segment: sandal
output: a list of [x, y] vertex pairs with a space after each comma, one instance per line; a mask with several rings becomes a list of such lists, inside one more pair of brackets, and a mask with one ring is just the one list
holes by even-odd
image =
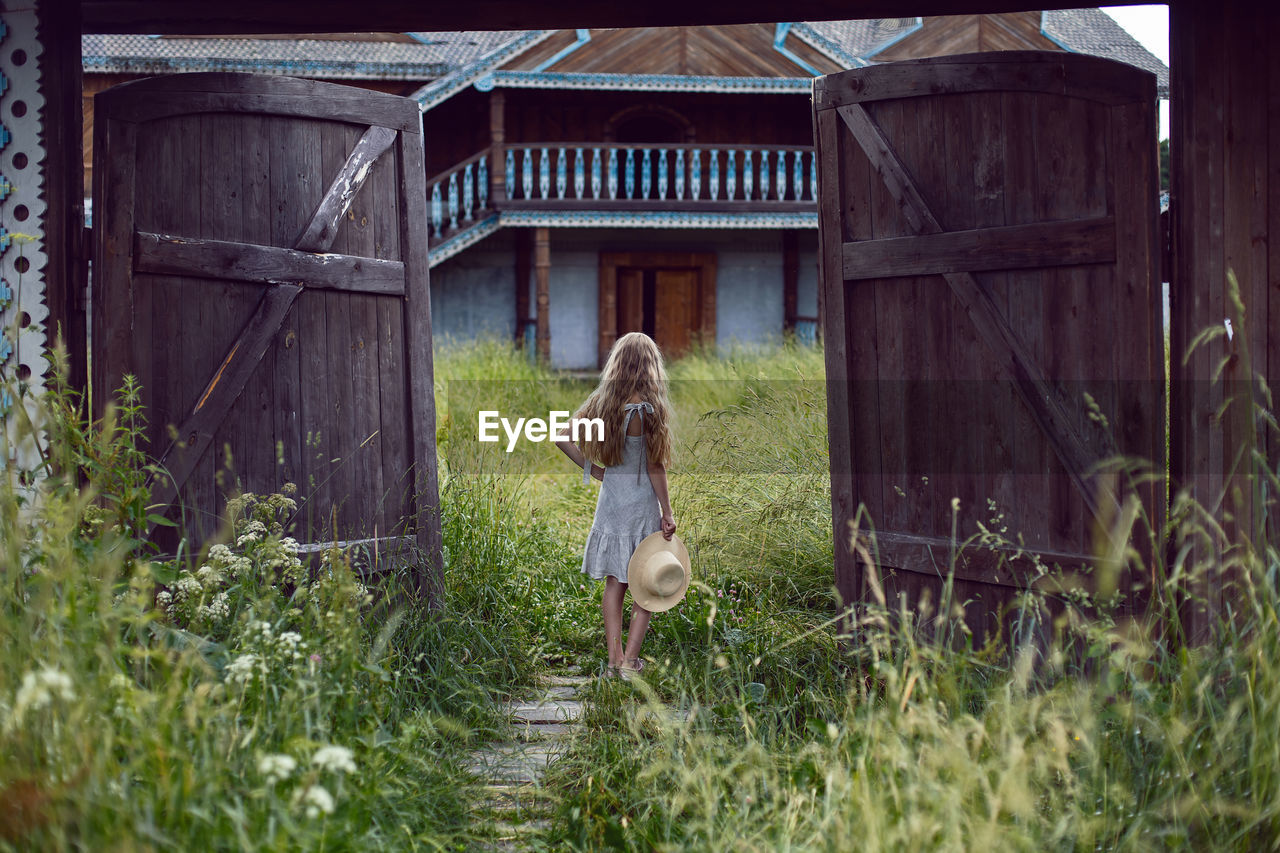
[[623, 662], [618, 668], [623, 678], [629, 678], [642, 672], [647, 662], [642, 658], [635, 658]]

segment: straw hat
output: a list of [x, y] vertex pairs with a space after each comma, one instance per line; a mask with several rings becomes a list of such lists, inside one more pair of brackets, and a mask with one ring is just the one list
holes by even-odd
[[682, 600], [689, 585], [691, 576], [690, 558], [684, 543], [674, 534], [669, 541], [659, 531], [645, 538], [636, 549], [628, 563], [628, 582], [633, 601], [642, 608], [651, 612], [661, 612], [669, 609]]

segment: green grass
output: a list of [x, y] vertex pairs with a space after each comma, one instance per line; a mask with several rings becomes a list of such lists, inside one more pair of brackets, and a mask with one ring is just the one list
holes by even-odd
[[[841, 644], [834, 589], [822, 357], [820, 350], [782, 346], [715, 357], [697, 353], [670, 366], [678, 441], [671, 473], [673, 507], [694, 559], [695, 584], [682, 605], [653, 619], [644, 681], [595, 683], [584, 724], [546, 780], [550, 827], [529, 841], [549, 849], [716, 850], [975, 849], [1268, 849], [1280, 841], [1280, 562], [1273, 547], [1233, 541], [1183, 499], [1174, 509], [1176, 554], [1152, 615], [1177, 628], [1173, 592], [1190, 582], [1239, 583], [1239, 615], [1214, 646], [1184, 650], [1161, 641], [1153, 626], [1116, 620], [1087, 596], [1069, 600], [1050, 655], [927, 642], [913, 615], [871, 605], [859, 613], [855, 637]], [[50, 397], [50, 473], [32, 493], [10, 487], [0, 497], [0, 627], [6, 652], [0, 663], [0, 849], [475, 849], [489, 833], [465, 756], [481, 743], [506, 736], [499, 702], [528, 688], [537, 672], [576, 663], [590, 674], [604, 663], [597, 586], [577, 571], [597, 493], [550, 444], [526, 445], [513, 455], [475, 441], [474, 413], [483, 405], [526, 416], [577, 407], [591, 384], [536, 367], [502, 341], [439, 346], [436, 361], [445, 557], [444, 611], [430, 615], [408, 602], [413, 566], [368, 596], [339, 557], [315, 580], [297, 573], [284, 541], [287, 494], [237, 501], [220, 550], [179, 566], [145, 559], [145, 463], [130, 448], [142, 414], [127, 398], [108, 422], [85, 426], [65, 391]], [[314, 758], [327, 745], [349, 749], [354, 770]], [[1113, 569], [1137, 556], [1119, 551]]]

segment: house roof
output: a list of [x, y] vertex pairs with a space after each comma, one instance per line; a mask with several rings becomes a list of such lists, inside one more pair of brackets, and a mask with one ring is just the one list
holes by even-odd
[[[326, 79], [369, 79], [435, 81], [440, 94], [454, 90], [451, 80], [465, 85], [546, 37], [553, 31], [461, 31], [286, 37], [197, 37], [126, 34], [89, 34], [82, 36], [82, 61], [85, 72], [151, 74], [190, 71], [242, 71], [298, 75]], [[1089, 8], [1044, 11], [1042, 34], [1068, 50], [1121, 61], [1154, 73], [1161, 96], [1168, 96], [1169, 69], [1101, 9]], [[875, 54], [917, 28], [919, 18], [881, 18], [866, 20], [807, 22], [792, 27], [793, 34], [847, 68], [873, 63]]]
[[[1102, 9], [1095, 8], [1049, 10], [1042, 13], [1041, 33], [1070, 52], [1093, 55], [1126, 63], [1155, 74], [1160, 95], [1168, 98], [1169, 86], [1169, 68], [1149, 51]], [[914, 29], [920, 19], [908, 18], [816, 22], [806, 22], [793, 30], [796, 34], [839, 61], [842, 57], [833, 52], [874, 62], [875, 55]]]
[[196, 71], [240, 71], [294, 75], [331, 79], [428, 80], [438, 78], [480, 59], [524, 34], [511, 31], [468, 31], [462, 32], [387, 34], [375, 39], [364, 33], [322, 37], [212, 37], [153, 36], [132, 34], [87, 34], [82, 37], [82, 62], [85, 72], [151, 74]]

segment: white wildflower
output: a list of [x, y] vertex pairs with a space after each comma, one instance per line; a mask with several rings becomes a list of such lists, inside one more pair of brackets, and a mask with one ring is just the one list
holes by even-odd
[[225, 590], [216, 594], [208, 604], [201, 606], [198, 610], [199, 616], [211, 622], [220, 622], [229, 616], [230, 610], [228, 594]]
[[156, 596], [156, 605], [165, 609], [169, 609], [173, 603], [173, 597], [171, 593], [167, 591], [161, 591]]
[[315, 818], [322, 814], [329, 815], [334, 811], [335, 803], [331, 794], [322, 785], [312, 785], [306, 789], [299, 798], [306, 808], [306, 817]]
[[356, 772], [356, 767], [351, 750], [345, 747], [334, 745], [328, 745], [318, 749], [312, 758], [312, 764], [321, 769], [336, 772]]
[[46, 667], [36, 672], [27, 671], [15, 696], [11, 718], [7, 721], [7, 725], [18, 725], [28, 711], [37, 711], [47, 707], [56, 697], [71, 702], [75, 697], [72, 680], [65, 673], [50, 667]]
[[226, 680], [241, 683], [247, 682], [252, 678], [257, 661], [256, 655], [248, 653], [235, 658], [226, 668]]
[[255, 520], [249, 522], [242, 533], [237, 539], [236, 543], [237, 547], [243, 547], [249, 544], [261, 541], [263, 537], [267, 535], [267, 530], [264, 524], [259, 521]]
[[234, 558], [233, 554], [228, 546], [224, 544], [217, 544], [212, 546], [209, 552], [209, 559], [216, 565], [224, 567], [229, 566]]
[[203, 593], [203, 587], [199, 581], [189, 573], [184, 571], [178, 580], [175, 586], [175, 597], [178, 601], [197, 598]]
[[304, 655], [306, 644], [301, 635], [293, 631], [282, 632], [277, 641], [277, 647], [283, 657], [288, 657], [295, 661], [301, 659]]
[[300, 546], [296, 539], [292, 537], [286, 537], [280, 540], [280, 547], [290, 553], [296, 554], [300, 550]]
[[201, 584], [206, 585], [220, 584], [223, 580], [222, 572], [217, 568], [210, 564], [204, 564], [196, 572], [195, 577]]
[[240, 578], [252, 572], [253, 564], [250, 558], [242, 556], [233, 558], [230, 562], [229, 567], [230, 574], [235, 578]]
[[282, 781], [290, 776], [297, 767], [297, 762], [291, 756], [283, 754], [271, 754], [260, 757], [257, 766], [259, 772], [272, 783]]

